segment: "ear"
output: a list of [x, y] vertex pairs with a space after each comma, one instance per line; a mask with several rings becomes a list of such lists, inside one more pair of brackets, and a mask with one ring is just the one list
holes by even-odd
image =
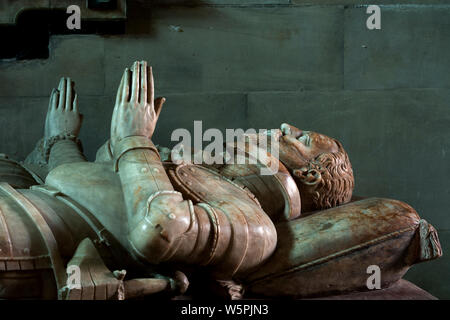
[[321, 174], [317, 169], [313, 168], [308, 169], [307, 167], [303, 167], [299, 169], [294, 169], [293, 172], [294, 176], [295, 176], [300, 179], [301, 182], [306, 185], [313, 186], [317, 185], [321, 180], [322, 178]]

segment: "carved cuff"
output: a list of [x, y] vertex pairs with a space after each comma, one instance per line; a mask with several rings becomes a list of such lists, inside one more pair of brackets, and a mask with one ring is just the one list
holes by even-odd
[[64, 140], [70, 140], [74, 142], [78, 145], [79, 150], [83, 150], [82, 149], [81, 141], [80, 141], [77, 136], [70, 134], [61, 134], [59, 135], [50, 137], [50, 138], [45, 140], [44, 142], [43, 149], [43, 156], [45, 160], [46, 163], [48, 163], [52, 147], [58, 142]]
[[122, 156], [129, 151], [139, 149], [146, 149], [154, 151], [160, 159], [160, 156], [156, 147], [151, 140], [146, 137], [142, 136], [131, 136], [121, 139], [114, 147], [114, 171], [117, 172], [119, 167], [119, 161]]

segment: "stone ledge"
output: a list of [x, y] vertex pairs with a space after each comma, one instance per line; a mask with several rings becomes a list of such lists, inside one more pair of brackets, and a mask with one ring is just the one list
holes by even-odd
[[364, 292], [357, 292], [348, 294], [331, 296], [312, 299], [310, 300], [438, 300], [438, 299], [426, 291], [422, 289], [410, 282], [402, 279], [393, 284], [389, 288]]
[[156, 0], [150, 1], [140, 0], [136, 0], [134, 5], [141, 5], [146, 7], [157, 6], [240, 6], [244, 7], [253, 6], [300, 6], [304, 5], [308, 6], [341, 5], [353, 5], [357, 6], [362, 5], [432, 5], [450, 5], [450, 0], [368, 0], [291, 0]]

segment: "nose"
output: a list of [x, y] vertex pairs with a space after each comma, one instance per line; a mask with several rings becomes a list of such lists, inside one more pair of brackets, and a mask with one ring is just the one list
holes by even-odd
[[303, 133], [303, 130], [301, 130], [293, 126], [286, 123], [283, 123], [280, 128], [284, 135], [291, 135], [295, 137], [296, 138], [300, 137]]

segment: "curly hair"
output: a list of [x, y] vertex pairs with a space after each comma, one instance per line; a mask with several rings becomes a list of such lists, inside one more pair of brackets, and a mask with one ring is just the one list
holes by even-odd
[[313, 206], [317, 209], [315, 210], [331, 208], [349, 202], [351, 199], [354, 186], [354, 179], [352, 167], [348, 156], [341, 143], [335, 140], [339, 148], [338, 152], [330, 153], [323, 153], [317, 156], [314, 160], [309, 163], [310, 168], [313, 168], [319, 171], [322, 177], [317, 186], [311, 194]]

